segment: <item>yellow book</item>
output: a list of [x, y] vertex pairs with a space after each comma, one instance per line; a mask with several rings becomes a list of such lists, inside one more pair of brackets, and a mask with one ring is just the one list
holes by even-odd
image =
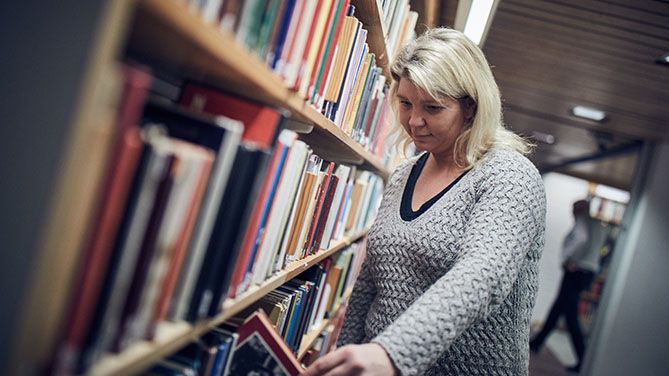
[[325, 100], [335, 102], [338, 100], [342, 85], [345, 71], [348, 60], [351, 53], [356, 32], [359, 22], [356, 18], [350, 16], [346, 16], [343, 22], [341, 34], [338, 41], [336, 52], [334, 59], [333, 68], [330, 73], [325, 93]]

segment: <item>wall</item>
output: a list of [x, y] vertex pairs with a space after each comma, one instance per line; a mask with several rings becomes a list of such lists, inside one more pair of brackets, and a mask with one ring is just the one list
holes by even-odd
[[573, 225], [572, 203], [586, 197], [588, 184], [586, 181], [557, 173], [550, 173], [543, 176], [546, 191], [547, 201], [546, 241], [539, 269], [539, 290], [532, 316], [532, 322], [543, 322], [548, 314], [555, 298], [562, 278], [561, 259], [562, 244], [563, 240]]
[[[667, 274], [669, 260], [669, 200], [666, 193], [669, 188], [669, 177], [666, 171], [669, 164], [669, 144], [662, 144], [652, 152], [647, 149], [638, 166], [642, 172], [637, 189], [633, 190], [630, 206], [630, 221], [623, 220], [628, 230], [622, 234], [615, 249], [611, 267], [611, 281], [605, 288], [602, 302], [607, 308], [599, 314], [586, 357], [583, 374], [599, 376], [636, 375], [666, 375], [669, 371], [669, 358], [666, 350], [669, 337], [669, 281]], [[648, 168], [647, 174], [643, 174], [644, 168]]]

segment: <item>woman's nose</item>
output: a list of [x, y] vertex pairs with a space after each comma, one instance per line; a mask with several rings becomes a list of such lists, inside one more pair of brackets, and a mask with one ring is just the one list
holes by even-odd
[[412, 113], [409, 117], [409, 123], [408, 121], [409, 126], [414, 127], [419, 127], [424, 125], [425, 123], [423, 117], [418, 114], [414, 113]]

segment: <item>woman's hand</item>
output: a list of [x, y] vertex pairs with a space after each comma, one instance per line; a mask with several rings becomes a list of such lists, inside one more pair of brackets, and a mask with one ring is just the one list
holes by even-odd
[[328, 354], [314, 362], [302, 375], [305, 376], [318, 376], [322, 375], [331, 376], [341, 375], [380, 376], [395, 375], [395, 370], [392, 361], [386, 352], [379, 344], [373, 343], [358, 345], [348, 345], [340, 348]]

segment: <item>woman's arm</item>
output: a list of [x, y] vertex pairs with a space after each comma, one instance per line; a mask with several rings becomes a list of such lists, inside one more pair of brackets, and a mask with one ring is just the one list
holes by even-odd
[[367, 314], [376, 294], [376, 290], [369, 271], [369, 259], [367, 258], [363, 263], [359, 276], [354, 286], [351, 296], [350, 296], [343, 327], [338, 342], [339, 346], [350, 344], [358, 344], [362, 342], [365, 336], [365, 322]]

